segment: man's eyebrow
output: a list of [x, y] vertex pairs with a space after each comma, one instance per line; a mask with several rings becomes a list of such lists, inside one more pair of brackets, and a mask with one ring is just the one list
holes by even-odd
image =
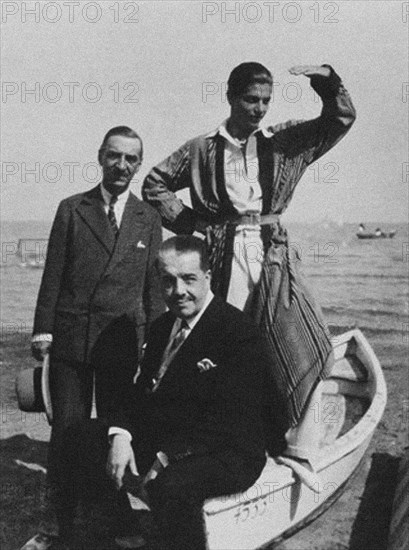
[[[260, 94], [254, 93], [245, 93], [244, 96], [247, 97], [254, 97], [258, 98], [263, 99], [263, 96], [259, 95]], [[272, 94], [268, 95], [270, 96], [264, 96], [265, 97], [271, 97]]]
[[123, 154], [127, 158], [134, 159], [138, 159], [139, 157], [139, 155], [138, 154], [126, 153], [121, 153], [123, 152], [115, 150], [109, 149], [106, 152], [106, 154], [111, 155], [115, 155], [120, 156]]

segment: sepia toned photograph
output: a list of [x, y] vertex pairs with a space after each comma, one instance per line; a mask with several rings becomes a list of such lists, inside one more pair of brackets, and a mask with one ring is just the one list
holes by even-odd
[[405, 550], [409, 539], [409, 361], [409, 51], [408, 46], [409, 2], [397, 0], [278, 1], [120, 0], [1, 0], [1, 219], [0, 308], [1, 340], [0, 396], [0, 545], [5, 550]]

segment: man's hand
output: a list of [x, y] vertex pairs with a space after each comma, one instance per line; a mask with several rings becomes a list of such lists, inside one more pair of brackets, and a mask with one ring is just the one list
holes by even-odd
[[121, 434], [115, 434], [112, 438], [111, 447], [108, 456], [106, 468], [106, 471], [108, 475], [115, 483], [118, 489], [122, 488], [124, 472], [127, 466], [134, 475], [138, 475], [133, 450], [130, 442], [128, 438]]
[[297, 76], [302, 75], [309, 77], [317, 76], [321, 76], [326, 78], [330, 76], [331, 72], [329, 68], [325, 66], [305, 65], [292, 66], [289, 70], [290, 74]]
[[48, 341], [35, 341], [37, 342], [32, 342], [31, 347], [32, 356], [38, 361], [42, 361], [47, 354], [49, 353], [52, 343]]

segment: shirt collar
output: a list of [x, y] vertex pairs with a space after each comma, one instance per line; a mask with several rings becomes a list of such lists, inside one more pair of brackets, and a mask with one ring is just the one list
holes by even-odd
[[[188, 320], [185, 320], [189, 330], [193, 330], [193, 329], [196, 325], [213, 299], [214, 295], [212, 291], [210, 289], [207, 294], [203, 305], [200, 311], [192, 318]], [[179, 329], [182, 322], [181, 318], [178, 317], [177, 320], [176, 330], [178, 330]]]
[[[228, 119], [225, 119], [219, 127], [207, 134], [206, 137], [214, 137], [218, 134], [220, 135], [233, 144], [237, 146], [237, 140], [235, 140], [227, 130], [227, 123]], [[274, 134], [271, 129], [263, 128], [260, 127], [249, 135], [254, 135], [258, 133], [262, 133], [266, 138], [271, 138]]]
[[[102, 196], [104, 201], [106, 205], [109, 205], [111, 200], [112, 194], [109, 193], [105, 188], [101, 182], [100, 187]], [[118, 195], [117, 199], [117, 203], [125, 203], [129, 197], [130, 191], [129, 186], [124, 192]]]

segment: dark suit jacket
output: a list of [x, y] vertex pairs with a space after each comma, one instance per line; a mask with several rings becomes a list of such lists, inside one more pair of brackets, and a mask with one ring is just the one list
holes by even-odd
[[[237, 472], [245, 471], [247, 477], [252, 472], [255, 480], [265, 463], [265, 442], [263, 428], [263, 394], [267, 365], [267, 357], [256, 327], [247, 316], [232, 306], [214, 298], [172, 361], [157, 390], [152, 394], [152, 379], [156, 376], [175, 318], [169, 311], [153, 324], [148, 340], [140, 375], [135, 386], [123, 400], [118, 413], [110, 418], [110, 425], [124, 428], [134, 434], [134, 439], [139, 447], [150, 446], [156, 452], [162, 449], [173, 461], [197, 454], [215, 454]], [[209, 359], [218, 366], [201, 373], [197, 364], [205, 358]]]
[[91, 362], [96, 351], [103, 355], [106, 344], [119, 336], [116, 346], [124, 346], [129, 335], [137, 331], [142, 345], [146, 327], [164, 310], [154, 263], [161, 240], [161, 226], [160, 219], [155, 210], [131, 194], [125, 206], [119, 235], [116, 241], [105, 211], [99, 186], [89, 191], [69, 197], [60, 203], [51, 232], [45, 268], [39, 293], [34, 322], [34, 333], [53, 333], [53, 357], [60, 359], [79, 362]]

